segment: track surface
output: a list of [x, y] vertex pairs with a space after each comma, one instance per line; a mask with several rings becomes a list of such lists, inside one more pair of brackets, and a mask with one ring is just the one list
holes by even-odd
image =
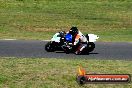
[[44, 49], [44, 47], [47, 42], [45, 41], [41, 41], [25, 40], [0, 40], [0, 57], [19, 57], [19, 58], [23, 57], [42, 58], [83, 58], [88, 59], [92, 58], [99, 59], [117, 59], [124, 60], [122, 59], [128, 60], [132, 60], [132, 43], [126, 42], [128, 43], [118, 42], [113, 42], [115, 43], [107, 42], [95, 42], [96, 46], [95, 50], [88, 55], [78, 55], [70, 54], [66, 54], [62, 52], [46, 52]]

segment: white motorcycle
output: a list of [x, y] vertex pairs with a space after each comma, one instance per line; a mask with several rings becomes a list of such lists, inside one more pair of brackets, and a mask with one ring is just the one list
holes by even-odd
[[[65, 51], [66, 53], [75, 52], [75, 48], [76, 47], [72, 48], [74, 46], [69, 46], [73, 44], [71, 44], [72, 40], [72, 35], [63, 33], [61, 32], [56, 33], [52, 38], [51, 41], [48, 42], [45, 46], [45, 50], [48, 52], [61, 51]], [[95, 43], [96, 41], [99, 37], [97, 35], [93, 34], [88, 34], [85, 36], [87, 39], [87, 47], [85, 48], [85, 52], [87, 52], [88, 53], [93, 51], [95, 47], [94, 41]], [[65, 48], [62, 46], [67, 46], [67, 49], [63, 49]]]

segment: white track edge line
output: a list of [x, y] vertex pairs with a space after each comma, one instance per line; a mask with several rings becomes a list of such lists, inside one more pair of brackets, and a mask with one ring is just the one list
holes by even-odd
[[18, 40], [16, 39], [0, 39], [1, 40]]

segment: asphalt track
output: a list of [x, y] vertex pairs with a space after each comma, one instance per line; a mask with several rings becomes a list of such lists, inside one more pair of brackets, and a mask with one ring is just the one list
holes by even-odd
[[132, 60], [132, 43], [130, 42], [95, 42], [96, 46], [95, 50], [88, 55], [80, 55], [70, 54], [66, 54], [62, 52], [46, 52], [44, 48], [45, 44], [47, 43], [46, 41], [30, 40], [0, 40], [0, 57], [8, 57], [29, 58], [29, 57], [32, 58], [79, 58], [92, 59], [96, 58], [94, 59], [113, 59], [128, 60]]

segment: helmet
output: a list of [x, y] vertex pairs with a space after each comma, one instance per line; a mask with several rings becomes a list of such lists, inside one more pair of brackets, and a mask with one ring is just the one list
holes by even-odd
[[59, 32], [60, 36], [61, 37], [65, 37], [63, 36], [67, 33], [65, 31], [61, 31]]
[[72, 27], [69, 31], [70, 35], [71, 33], [73, 37], [75, 35], [78, 34], [78, 30], [77, 27]]

